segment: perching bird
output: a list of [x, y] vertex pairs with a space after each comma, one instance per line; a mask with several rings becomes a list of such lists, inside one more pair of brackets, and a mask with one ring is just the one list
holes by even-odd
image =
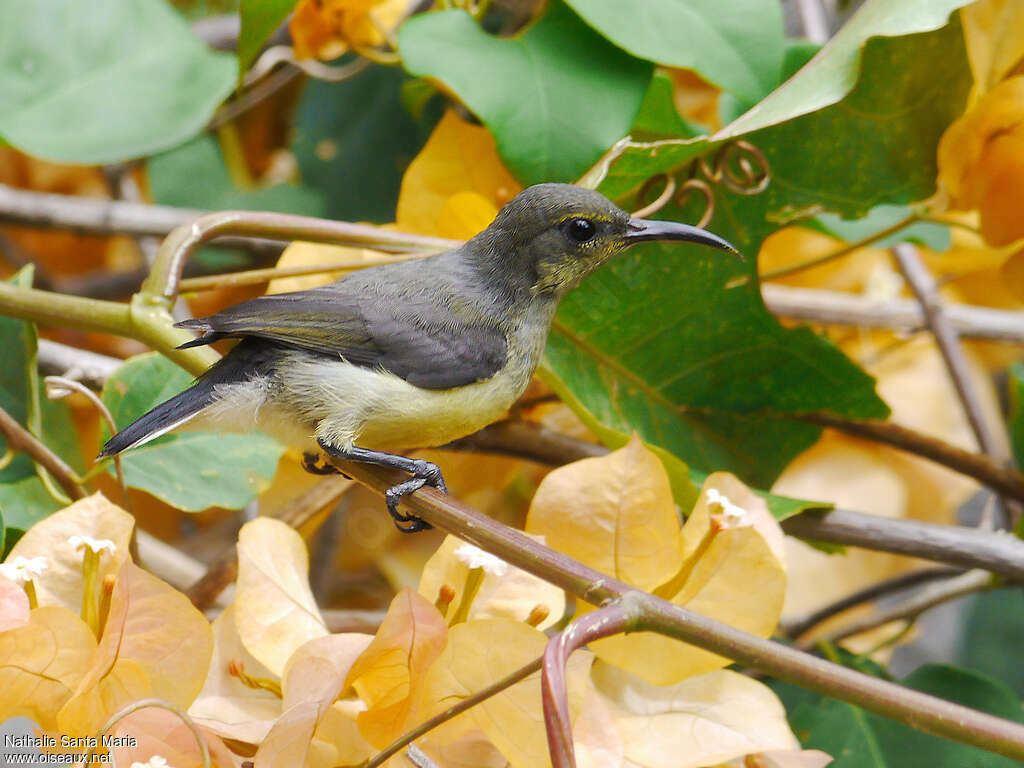
[[306, 468], [315, 471], [318, 448], [333, 457], [397, 468], [412, 476], [386, 493], [387, 508], [400, 529], [413, 532], [430, 526], [397, 510], [399, 498], [427, 484], [446, 492], [441, 472], [435, 464], [402, 456], [402, 450], [443, 445], [497, 421], [523, 392], [540, 360], [559, 299], [596, 268], [634, 244], [645, 241], [688, 241], [736, 252], [726, 241], [701, 229], [679, 223], [634, 219], [596, 192], [566, 184], [542, 184], [527, 188], [502, 208], [492, 224], [460, 247], [426, 258], [363, 269], [322, 287], [248, 300], [206, 318], [186, 320], [177, 325], [203, 332], [179, 350], [234, 337], [242, 340], [186, 390], [149, 411], [105, 443], [100, 456], [112, 456], [181, 427], [241, 431], [258, 428], [308, 452]]

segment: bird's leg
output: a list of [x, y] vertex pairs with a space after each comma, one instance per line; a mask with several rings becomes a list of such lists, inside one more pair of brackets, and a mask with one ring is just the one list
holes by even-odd
[[320, 463], [320, 455], [310, 452], [304, 452], [302, 460], [302, 468], [307, 472], [311, 474], [324, 476], [328, 475], [343, 474], [336, 467], [328, 462]]
[[331, 456], [340, 459], [372, 464], [401, 470], [412, 475], [410, 479], [389, 488], [385, 493], [387, 509], [399, 530], [406, 533], [411, 533], [433, 528], [430, 524], [417, 517], [400, 513], [397, 508], [402, 497], [418, 490], [425, 485], [429, 485], [447, 494], [447, 488], [439, 467], [433, 463], [418, 459], [412, 459], [394, 454], [355, 447], [345, 450], [340, 449], [323, 440], [318, 440], [323, 450]]

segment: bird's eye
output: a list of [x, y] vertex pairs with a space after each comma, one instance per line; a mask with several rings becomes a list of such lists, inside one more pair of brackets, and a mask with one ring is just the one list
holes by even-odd
[[584, 243], [590, 240], [595, 236], [597, 229], [595, 225], [591, 220], [584, 218], [576, 218], [568, 221], [565, 226], [565, 231], [570, 240], [579, 244]]

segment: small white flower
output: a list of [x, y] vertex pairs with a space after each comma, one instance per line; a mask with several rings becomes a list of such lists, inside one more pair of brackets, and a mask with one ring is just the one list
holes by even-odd
[[156, 754], [151, 756], [148, 762], [133, 762], [130, 768], [172, 768], [164, 757]]
[[93, 553], [101, 553], [108, 550], [112, 557], [117, 549], [113, 541], [106, 539], [95, 539], [89, 536], [81, 535], [70, 536], [69, 542], [76, 551], [88, 547]]
[[725, 495], [720, 493], [717, 489], [712, 488], [708, 490], [706, 495], [709, 505], [717, 505], [725, 516], [739, 520], [743, 519], [748, 514], [745, 509], [731, 502]]
[[29, 559], [22, 556], [18, 556], [8, 563], [0, 564], [0, 575], [18, 584], [22, 584], [42, 574], [48, 567], [48, 562], [44, 556], [39, 556]]
[[507, 572], [508, 565], [505, 561], [471, 544], [464, 544], [454, 551], [454, 556], [470, 568], [482, 568], [485, 573], [501, 577]]

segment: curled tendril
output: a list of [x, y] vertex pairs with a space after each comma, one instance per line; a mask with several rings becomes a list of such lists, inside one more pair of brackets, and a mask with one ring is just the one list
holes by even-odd
[[[680, 184], [669, 174], [657, 174], [646, 181], [637, 195], [637, 205], [641, 206], [633, 216], [640, 218], [648, 216], [663, 208], [670, 200], [680, 207], [688, 203], [694, 194], [703, 195], [705, 206], [696, 226], [703, 227], [709, 223], [715, 212], [714, 185], [722, 185], [735, 194], [755, 195], [765, 190], [771, 179], [769, 166], [764, 154], [748, 141], [738, 140], [727, 144], [710, 158], [706, 156], [700, 157], [687, 168], [688, 180]], [[653, 202], [647, 203], [653, 190], [660, 183], [664, 185], [663, 190]]]
[[676, 183], [674, 178], [667, 174], [659, 174], [648, 179], [638, 194], [638, 202], [647, 199], [652, 188], [661, 180], [664, 184], [664, 188], [657, 198], [652, 202], [637, 210], [632, 214], [633, 218], [644, 218], [662, 209], [673, 197], [676, 191]]
[[743, 195], [757, 195], [768, 186], [771, 177], [768, 163], [762, 152], [749, 142], [740, 140], [725, 145], [716, 157], [716, 171], [719, 181], [735, 193]]
[[703, 195], [705, 202], [704, 211], [695, 226], [704, 228], [711, 221], [715, 210], [715, 199], [713, 189], [706, 181], [696, 178], [691, 178], [680, 186], [675, 196], [675, 202], [680, 207], [684, 207], [695, 192]]

